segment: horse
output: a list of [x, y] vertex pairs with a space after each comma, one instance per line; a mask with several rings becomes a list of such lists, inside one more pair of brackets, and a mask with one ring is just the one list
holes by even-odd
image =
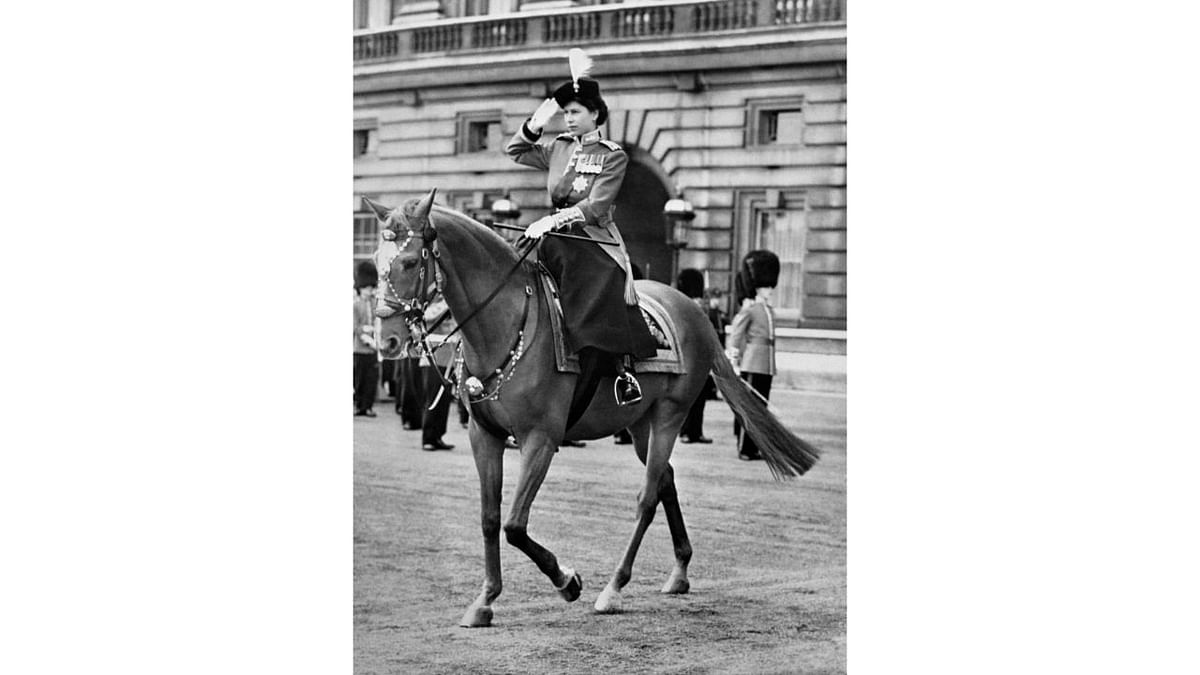
[[[639, 403], [620, 407], [608, 392], [614, 379], [607, 375], [581, 417], [567, 429], [569, 410], [579, 375], [557, 369], [550, 304], [538, 289], [537, 265], [525, 259], [535, 242], [528, 242], [524, 252], [482, 224], [457, 211], [432, 204], [437, 189], [394, 209], [363, 198], [381, 221], [383, 239], [375, 255], [381, 283], [375, 311], [380, 320], [379, 346], [385, 359], [424, 343], [426, 305], [441, 292], [462, 335], [461, 365], [471, 376], [458, 385], [470, 395], [469, 439], [480, 482], [484, 569], [483, 589], [462, 616], [461, 627], [491, 626], [494, 614], [492, 604], [502, 592], [499, 535], [528, 556], [568, 603], [580, 598], [583, 578], [528, 534], [530, 509], [561, 441], [605, 438], [628, 427], [636, 456], [646, 468], [637, 500], [637, 524], [623, 556], [593, 607], [597, 613], [620, 612], [622, 588], [630, 581], [635, 555], [660, 503], [667, 519], [676, 560], [661, 593], [682, 594], [690, 590], [687, 570], [692, 554], [669, 461], [677, 435], [710, 370], [725, 399], [739, 416], [777, 480], [803, 474], [818, 460], [818, 450], [786, 429], [768, 409], [764, 400], [732, 369], [704, 312], [681, 292], [655, 281], [637, 280], [636, 292], [664, 307], [676, 329], [681, 373], [638, 372], [643, 398]], [[520, 445], [521, 468], [509, 516], [501, 526], [502, 461], [508, 434]], [[599, 245], [592, 241], [580, 241], [577, 245]]]

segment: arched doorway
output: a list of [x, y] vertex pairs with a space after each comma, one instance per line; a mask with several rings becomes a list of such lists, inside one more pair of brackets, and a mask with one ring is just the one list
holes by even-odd
[[663, 208], [670, 195], [667, 187], [660, 176], [661, 170], [651, 164], [654, 160], [645, 153], [635, 148], [626, 148], [629, 160], [624, 181], [615, 201], [615, 218], [632, 260], [646, 278], [673, 285], [673, 250], [666, 245], [665, 221], [663, 215]]

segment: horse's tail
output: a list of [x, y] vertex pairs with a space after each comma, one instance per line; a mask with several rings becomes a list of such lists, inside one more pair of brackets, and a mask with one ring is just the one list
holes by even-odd
[[820, 453], [816, 448], [788, 430], [768, 408], [766, 400], [744, 380], [735, 373], [732, 365], [721, 349], [714, 334], [713, 339], [715, 351], [712, 370], [717, 387], [734, 412], [741, 417], [743, 428], [753, 439], [775, 478], [780, 479], [802, 475], [816, 463]]

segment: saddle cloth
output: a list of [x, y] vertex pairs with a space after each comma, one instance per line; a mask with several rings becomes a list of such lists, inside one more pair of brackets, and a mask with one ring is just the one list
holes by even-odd
[[[683, 369], [679, 354], [677, 331], [672, 319], [661, 304], [644, 293], [638, 293], [639, 308], [650, 332], [657, 342], [657, 354], [652, 358], [635, 360], [634, 373], [682, 373]], [[555, 348], [556, 364], [558, 372], [580, 373], [579, 358], [574, 355], [567, 355], [565, 346], [562, 309], [553, 280], [547, 272], [540, 269], [538, 275], [543, 296], [548, 303]]]

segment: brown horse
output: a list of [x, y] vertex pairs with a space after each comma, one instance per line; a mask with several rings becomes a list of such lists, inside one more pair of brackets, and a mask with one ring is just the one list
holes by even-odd
[[[686, 593], [690, 587], [686, 571], [692, 552], [681, 513], [669, 459], [678, 433], [710, 370], [728, 404], [739, 414], [776, 478], [807, 472], [817, 459], [817, 450], [784, 428], [753, 389], [735, 374], [702, 310], [681, 293], [655, 281], [637, 281], [637, 292], [665, 308], [676, 329], [682, 373], [638, 372], [644, 398], [637, 404], [618, 407], [610, 394], [613, 378], [605, 377], [583, 416], [567, 430], [568, 414], [578, 375], [557, 371], [549, 304], [541, 301], [535, 265], [521, 260], [520, 252], [489, 228], [456, 211], [432, 205], [435, 191], [394, 210], [364, 199], [383, 223], [384, 240], [376, 254], [381, 290], [376, 313], [382, 318], [380, 345], [386, 358], [420, 342], [425, 304], [440, 290], [463, 335], [464, 386], [471, 394], [470, 441], [481, 485], [485, 573], [482, 592], [465, 612], [461, 626], [489, 626], [493, 615], [491, 604], [502, 591], [499, 536], [502, 528], [509, 543], [528, 555], [569, 603], [579, 598], [582, 578], [529, 536], [527, 526], [531, 505], [561, 441], [608, 437], [627, 427], [632, 433], [636, 455], [647, 469], [637, 502], [637, 525], [611, 580], [595, 601], [596, 612], [619, 612], [622, 588], [627, 584], [644, 533], [662, 503], [674, 545], [675, 565], [661, 592]], [[521, 470], [508, 520], [501, 526], [502, 464], [507, 434], [517, 439], [521, 448]]]

